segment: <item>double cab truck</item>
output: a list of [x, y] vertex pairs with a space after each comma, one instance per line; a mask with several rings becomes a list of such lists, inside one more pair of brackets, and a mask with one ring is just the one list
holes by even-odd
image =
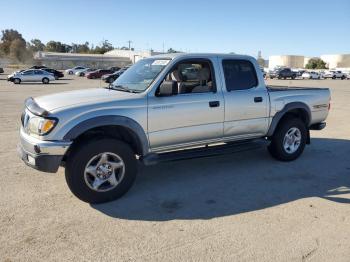
[[128, 69], [114, 82], [104, 88], [89, 89], [66, 92], [27, 99], [21, 121], [19, 151], [20, 156], [26, 164], [41, 171], [55, 173], [61, 165], [65, 168], [65, 178], [72, 193], [80, 199], [90, 203], [99, 203], [117, 199], [127, 192], [136, 178], [138, 162], [149, 165], [164, 161], [215, 155], [254, 148], [255, 144], [266, 144], [269, 152], [275, 158], [282, 161], [293, 161], [301, 155], [306, 144], [310, 144], [310, 130], [320, 130], [324, 128], [330, 105], [330, 91], [326, 88], [294, 88], [266, 86], [262, 73], [256, 60], [249, 56], [221, 54], [163, 54], [138, 61]]

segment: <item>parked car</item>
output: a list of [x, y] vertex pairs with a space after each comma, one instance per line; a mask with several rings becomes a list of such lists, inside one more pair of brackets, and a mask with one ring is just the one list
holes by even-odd
[[4, 69], [0, 67], [0, 73], [4, 73]]
[[74, 74], [78, 71], [85, 69], [86, 69], [86, 67], [78, 66], [75, 67], [70, 69], [66, 69], [65, 72], [70, 75]]
[[122, 74], [127, 70], [127, 68], [123, 68], [111, 74], [107, 74], [102, 76], [102, 80], [107, 83], [111, 83], [113, 82]]
[[59, 78], [63, 78], [64, 76], [63, 72], [53, 69], [49, 68], [45, 68], [41, 69], [43, 70], [50, 73], [54, 75], [55, 79], [58, 80]]
[[[21, 121], [19, 153], [21, 158], [27, 165], [45, 172], [57, 172], [59, 166], [65, 166], [65, 177], [70, 190], [81, 200], [92, 203], [101, 203], [119, 198], [129, 190], [136, 178], [138, 161], [148, 165], [166, 161], [220, 154], [240, 150], [257, 149], [256, 142], [264, 143], [273, 157], [282, 161], [291, 161], [297, 159], [302, 153], [306, 144], [310, 144], [310, 130], [322, 130], [326, 125], [325, 121], [330, 107], [330, 92], [328, 88], [295, 88], [266, 86], [259, 65], [253, 57], [247, 56], [223, 54], [189, 54], [178, 53], [146, 58], [138, 61], [107, 88], [79, 90], [27, 99]], [[196, 78], [190, 81], [183, 77], [183, 69], [188, 67], [199, 68]]]
[[39, 66], [36, 65], [29, 68], [30, 69], [41, 69], [48, 68], [46, 66], [38, 65]]
[[111, 70], [107, 69], [99, 69], [94, 71], [93, 71], [86, 74], [86, 77], [89, 79], [93, 79], [100, 78], [104, 75], [114, 73]]
[[121, 68], [116, 66], [112, 67], [110, 67], [109, 70], [111, 70], [113, 72], [119, 71]]
[[296, 76], [298, 77], [302, 77], [302, 75], [306, 72], [308, 71], [304, 70], [299, 70], [297, 71], [296, 72]]
[[328, 71], [326, 71], [323, 76], [323, 78], [327, 79], [328, 78], [334, 79], [338, 78], [342, 79], [342, 80], [346, 78], [346, 74], [340, 71], [332, 70]]
[[320, 74], [316, 72], [312, 71], [308, 72], [309, 71], [305, 71], [302, 75], [301, 77], [304, 79], [320, 79]]
[[7, 80], [12, 82], [16, 84], [20, 84], [22, 82], [41, 82], [44, 84], [49, 84], [50, 81], [54, 81], [55, 79], [54, 75], [46, 71], [39, 69], [28, 69], [30, 70], [19, 71], [21, 72], [16, 72], [10, 75], [9, 75]]
[[88, 73], [91, 72], [96, 71], [96, 69], [89, 68], [85, 68], [85, 69], [80, 70], [75, 73], [75, 75], [83, 77]]
[[264, 79], [265, 79], [267, 74], [266, 73], [264, 70], [264, 68], [260, 68], [261, 71], [263, 75]]
[[297, 75], [295, 71], [294, 73], [290, 68], [283, 68], [274, 71], [270, 73], [269, 77], [272, 79], [276, 78], [280, 79], [284, 79], [288, 78], [295, 79]]

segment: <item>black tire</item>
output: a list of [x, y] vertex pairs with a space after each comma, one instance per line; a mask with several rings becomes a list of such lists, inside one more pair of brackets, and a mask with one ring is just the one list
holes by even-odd
[[295, 76], [290, 77], [292, 78], [293, 81], [295, 78]]
[[343, 76], [342, 75], [341, 80], [344, 80], [345, 78], [345, 76]]
[[[282, 161], [291, 161], [297, 159], [302, 153], [305, 147], [307, 138], [307, 129], [305, 125], [301, 119], [292, 117], [294, 118], [287, 118], [283, 120], [277, 127], [273, 136], [272, 137], [271, 142], [268, 148], [269, 153], [275, 158]], [[293, 126], [300, 130], [301, 138], [299, 147], [296, 151], [292, 153], [288, 153], [285, 149], [283, 145], [284, 140], [287, 133]]]
[[332, 79], [336, 79], [336, 76], [332, 76]]
[[13, 81], [14, 84], [20, 84], [21, 83], [21, 79], [17, 78], [14, 78]]
[[71, 75], [74, 73], [71, 71], [69, 71], [68, 74]]
[[[119, 140], [107, 138], [94, 140], [83, 144], [83, 146], [75, 146], [69, 156], [66, 163], [65, 175], [66, 181], [72, 193], [82, 201], [90, 203], [102, 203], [118, 199], [128, 191], [134, 182], [137, 172], [137, 161], [133, 152], [129, 145]], [[124, 176], [117, 186], [109, 191], [103, 192], [98, 192], [90, 188], [85, 181], [84, 176], [85, 167], [90, 160], [99, 153], [110, 152], [118, 155], [123, 160], [125, 167], [125, 171]]]
[[49, 80], [47, 77], [45, 77], [42, 79], [42, 83], [45, 84], [49, 84], [50, 81]]

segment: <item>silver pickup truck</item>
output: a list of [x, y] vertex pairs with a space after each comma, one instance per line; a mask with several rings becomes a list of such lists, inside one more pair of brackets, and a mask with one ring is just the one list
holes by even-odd
[[27, 99], [21, 121], [19, 152], [22, 159], [27, 165], [45, 172], [56, 172], [60, 166], [64, 166], [66, 181], [73, 194], [83, 201], [94, 203], [104, 202], [116, 199], [125, 194], [132, 185], [136, 177], [138, 161], [148, 165], [165, 161], [213, 155], [252, 148], [253, 142], [260, 141], [268, 145], [268, 150], [273, 157], [282, 161], [290, 161], [296, 159], [303, 152], [305, 145], [310, 143], [310, 130], [320, 130], [324, 128], [330, 105], [330, 91], [326, 88], [291, 88], [266, 86], [259, 66], [254, 58], [248, 56], [219, 54], [166, 54], [141, 60], [131, 67], [108, 87], [67, 92]]

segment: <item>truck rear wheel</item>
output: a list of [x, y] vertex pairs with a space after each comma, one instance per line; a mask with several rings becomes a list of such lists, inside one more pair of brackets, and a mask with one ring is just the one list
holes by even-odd
[[100, 139], [86, 143], [82, 146], [76, 146], [70, 154], [67, 160], [65, 173], [66, 181], [73, 194], [81, 200], [90, 203], [101, 203], [111, 201], [119, 198], [125, 194], [131, 187], [136, 177], [137, 171], [137, 163], [134, 152], [126, 143], [115, 139]]
[[268, 147], [269, 153], [275, 158], [282, 161], [290, 161], [294, 160], [300, 156], [304, 150], [307, 138], [307, 130], [305, 125], [300, 118], [287, 118], [280, 123], [277, 128], [272, 138], [271, 144]]

